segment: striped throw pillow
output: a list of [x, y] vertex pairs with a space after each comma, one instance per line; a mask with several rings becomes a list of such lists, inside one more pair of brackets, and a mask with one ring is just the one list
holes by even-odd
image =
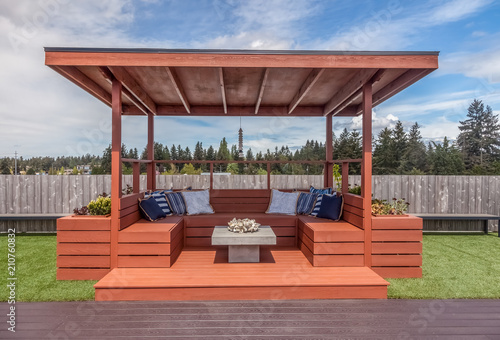
[[[319, 194], [316, 200], [314, 207], [311, 212], [310, 215], [316, 217], [317, 217], [318, 214], [320, 210], [322, 201], [324, 195], [323, 194]], [[329, 196], [336, 196], [336, 193], [331, 194], [333, 195], [326, 195]]]
[[168, 192], [170, 193], [166, 193], [166, 195], [167, 201], [172, 212], [176, 215], [182, 215], [186, 214], [186, 207], [185, 202], [183, 196], [181, 192]]
[[310, 188], [310, 193], [323, 194], [332, 194], [332, 188], [317, 189], [312, 186]]
[[315, 204], [318, 194], [309, 193], [301, 192], [297, 202], [297, 214], [306, 215], [310, 214]]
[[158, 191], [150, 192], [146, 192], [145, 195], [145, 199], [150, 198], [148, 197], [153, 197], [156, 201], [165, 214], [168, 216], [172, 215], [172, 212], [168, 204], [166, 197], [166, 193], [171, 192], [171, 190], [156, 190]]

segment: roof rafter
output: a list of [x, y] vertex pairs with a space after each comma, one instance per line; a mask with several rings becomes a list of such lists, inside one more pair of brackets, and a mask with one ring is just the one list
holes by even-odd
[[291, 114], [292, 112], [313, 86], [324, 72], [326, 70], [323, 68], [319, 69], [314, 69], [310, 72], [308, 76], [301, 86], [297, 93], [294, 96], [291, 102], [288, 107], [288, 114]]
[[264, 92], [268, 77], [270, 68], [266, 68], [260, 85], [259, 94], [257, 98], [257, 99], [255, 107], [255, 112], [253, 112], [257, 115], [259, 111], [260, 106]]
[[362, 69], [353, 76], [346, 84], [342, 86], [342, 89], [335, 94], [325, 105], [323, 115], [325, 116], [332, 112], [344, 102], [345, 98], [349, 98], [374, 76], [378, 69]]
[[[148, 115], [150, 111], [147, 108], [147, 107], [142, 104], [127, 88], [123, 87], [122, 88], [122, 94], [130, 100], [142, 113], [143, 114]], [[112, 84], [113, 79], [116, 79], [115, 78], [111, 71], [106, 67], [100, 67], [98, 68], [100, 72], [109, 83]]]
[[219, 83], [221, 91], [223, 107], [224, 109], [224, 113], [226, 114], [228, 113], [227, 106], [226, 94], [225, 90], [224, 77], [223, 68], [221, 67], [218, 68], [219, 79]]
[[172, 82], [175, 89], [185, 108], [188, 113], [191, 113], [190, 104], [186, 95], [184, 89], [175, 69], [171, 67], [165, 67], [166, 70]]
[[[417, 81], [431, 72], [433, 70], [421, 69], [415, 69], [407, 71], [390, 83], [383, 88], [376, 92], [373, 96], [373, 106], [378, 105], [396, 94]], [[362, 113], [362, 106], [358, 105], [356, 112], [357, 116]]]
[[54, 70], [66, 78], [74, 83], [78, 86], [83, 87], [87, 91], [93, 95], [107, 105], [111, 106], [112, 99], [111, 94], [104, 89], [75, 67], [67, 66], [51, 66]]
[[111, 66], [113, 67], [108, 67], [117, 80], [121, 82], [124, 87], [143, 105], [152, 113], [155, 114], [157, 113], [157, 108], [155, 103], [147, 93], [140, 87], [136, 81], [123, 67], [117, 66]]

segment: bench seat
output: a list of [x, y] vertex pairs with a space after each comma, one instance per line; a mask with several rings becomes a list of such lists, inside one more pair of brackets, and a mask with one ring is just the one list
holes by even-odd
[[156, 267], [170, 267], [174, 263], [181, 252], [184, 244], [184, 222], [182, 217], [173, 216], [155, 222], [151, 222], [144, 219], [139, 220], [118, 233], [118, 267], [145, 267], [149, 268]]
[[363, 230], [345, 221], [335, 221], [307, 216], [298, 216], [298, 232], [299, 248], [313, 266], [355, 267], [364, 265], [364, 235]]

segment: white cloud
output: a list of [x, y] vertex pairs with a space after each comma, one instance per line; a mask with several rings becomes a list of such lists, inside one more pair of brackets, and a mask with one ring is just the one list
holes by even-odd
[[[452, 53], [442, 57], [440, 69], [438, 74], [442, 75], [449, 74], [462, 74], [468, 77], [483, 79], [487, 84], [493, 84], [500, 83], [500, 48], [495, 48], [477, 52], [466, 52]], [[497, 46], [500, 41], [500, 36], [490, 38], [490, 44]]]
[[323, 43], [321, 48], [343, 50], [398, 50], [403, 49], [415, 43], [419, 33], [423, 30], [453, 22], [466, 18], [484, 8], [492, 0], [480, 0], [476, 1], [462, 0], [455, 0], [437, 4], [430, 2], [425, 5], [413, 6], [409, 12], [405, 8], [406, 2], [390, 1], [385, 6], [375, 12], [368, 18], [364, 18], [361, 24], [350, 27], [343, 32], [339, 32]]

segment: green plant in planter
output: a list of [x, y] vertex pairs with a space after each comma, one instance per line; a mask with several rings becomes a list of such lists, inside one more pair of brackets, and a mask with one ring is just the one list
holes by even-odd
[[336, 189], [337, 191], [341, 191], [342, 177], [340, 170], [340, 165], [338, 164], [334, 164], [333, 167], [333, 178], [336, 184]]
[[358, 195], [361, 195], [361, 186], [357, 185], [353, 185], [355, 186], [349, 188], [348, 191], [350, 193]]
[[371, 208], [372, 210], [372, 214], [377, 215], [404, 215], [408, 209], [409, 203], [404, 200], [406, 199], [399, 199], [393, 198], [392, 202], [390, 203], [385, 200], [375, 199], [372, 200], [372, 204]]
[[100, 195], [97, 199], [93, 200], [87, 205], [90, 215], [106, 215], [111, 213], [111, 198], [109, 197], [105, 197]]

